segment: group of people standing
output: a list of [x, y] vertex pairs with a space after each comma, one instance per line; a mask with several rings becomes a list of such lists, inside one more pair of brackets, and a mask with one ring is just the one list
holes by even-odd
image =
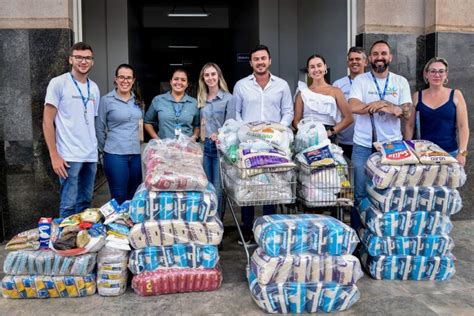
[[[307, 61], [308, 84], [300, 82], [294, 102], [287, 82], [270, 72], [271, 58], [269, 49], [261, 44], [250, 52], [251, 74], [237, 82], [231, 95], [219, 65], [206, 63], [199, 74], [197, 99], [186, 94], [190, 78], [184, 69], [174, 69], [170, 82], [171, 90], [154, 98], [146, 113], [142, 112], [142, 99], [136, 88], [136, 75], [132, 65], [124, 64], [117, 67], [114, 83], [116, 88], [101, 98], [97, 85], [87, 77], [93, 65], [93, 50], [84, 42], [74, 44], [70, 51], [69, 62], [72, 67], [71, 71], [51, 80], [46, 93], [43, 126], [54, 172], [60, 177], [60, 217], [68, 216], [90, 206], [99, 150], [104, 153], [104, 167], [112, 197], [120, 203], [131, 198], [142, 179], [140, 152], [140, 128], [142, 124], [151, 138], [174, 138], [182, 134], [202, 142], [204, 155], [203, 166], [210, 182], [215, 185], [220, 202], [221, 190], [217, 152], [217, 131], [227, 119], [234, 118], [245, 122], [272, 121], [296, 128], [301, 119], [311, 117], [320, 121], [325, 125], [329, 138], [340, 145], [353, 164], [356, 203], [365, 196], [365, 163], [374, 150], [372, 144], [376, 141], [411, 139], [416, 133], [420, 138], [433, 141], [454, 156], [463, 166], [466, 161], [469, 133], [466, 104], [461, 91], [447, 88], [448, 64], [443, 58], [434, 58], [426, 64], [423, 75], [428, 88], [411, 95], [407, 79], [388, 70], [393, 57], [390, 46], [386, 41], [377, 41], [371, 46], [368, 57], [362, 48], [352, 46], [347, 55], [348, 75], [330, 84], [325, 79], [328, 66], [323, 56], [311, 55]], [[254, 214], [254, 207], [244, 207], [242, 211], [243, 233], [246, 241], [250, 241]], [[272, 214], [276, 210], [271, 206], [264, 206], [263, 214]], [[370, 62], [371, 70], [364, 72]], [[224, 214], [219, 203], [219, 213]], [[355, 227], [357, 219], [351, 218]]]

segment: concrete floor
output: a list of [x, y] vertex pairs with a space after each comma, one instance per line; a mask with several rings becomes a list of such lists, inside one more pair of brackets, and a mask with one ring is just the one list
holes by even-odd
[[[35, 300], [16, 300], [0, 298], [0, 315], [67, 315], [84, 314], [107, 315], [219, 315], [259, 315], [264, 314], [252, 300], [245, 276], [246, 258], [242, 247], [237, 244], [237, 230], [228, 211], [225, 222], [225, 232], [220, 262], [223, 270], [224, 280], [221, 288], [213, 292], [189, 293], [166, 295], [154, 297], [140, 297], [129, 288], [122, 297], [102, 297], [98, 295], [82, 298]], [[456, 244], [453, 253], [457, 258], [455, 275], [450, 282], [376, 281], [365, 275], [357, 284], [362, 298], [348, 311], [339, 313], [339, 315], [423, 315], [474, 315], [474, 253], [473, 249], [474, 231], [474, 220], [455, 220], [452, 236]], [[94, 204], [99, 206], [108, 200], [107, 186], [105, 185], [96, 193]], [[6, 253], [1, 246], [0, 251], [0, 262], [2, 266]]]

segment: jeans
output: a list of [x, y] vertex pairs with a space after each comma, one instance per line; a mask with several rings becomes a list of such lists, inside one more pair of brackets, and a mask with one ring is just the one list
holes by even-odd
[[142, 181], [141, 160], [140, 154], [121, 155], [115, 154], [104, 153], [104, 168], [109, 187], [111, 198], [113, 198], [120, 204], [127, 200], [131, 200], [132, 199], [137, 188]]
[[82, 212], [85, 209], [90, 207], [92, 199], [96, 172], [97, 168], [97, 162], [67, 162], [70, 167], [67, 169], [68, 177], [64, 179], [60, 177], [60, 203], [59, 207], [60, 217], [64, 218], [74, 214]]
[[205, 138], [204, 144], [204, 148], [203, 167], [206, 175], [209, 181], [215, 188], [218, 201], [218, 213], [220, 218], [223, 219], [225, 210], [222, 209], [222, 191], [220, 175], [219, 170], [219, 163], [216, 144], [210, 138]]
[[450, 155], [455, 158], [456, 158], [459, 152], [459, 149], [452, 151], [448, 153]]
[[[251, 232], [253, 227], [253, 222], [255, 214], [255, 208], [256, 207], [252, 206], [241, 207], [241, 215], [243, 226], [243, 231], [246, 232]], [[275, 214], [275, 206], [273, 205], [264, 205], [263, 208], [263, 215], [270, 215]]]
[[[366, 197], [366, 192], [367, 176], [365, 172], [365, 166], [367, 161], [369, 157], [372, 153], [372, 148], [361, 146], [353, 143], [352, 160], [353, 167], [354, 173], [355, 207], [358, 206], [362, 199]], [[358, 229], [361, 225], [360, 218], [358, 213], [354, 207], [351, 213], [351, 225], [354, 229]]]

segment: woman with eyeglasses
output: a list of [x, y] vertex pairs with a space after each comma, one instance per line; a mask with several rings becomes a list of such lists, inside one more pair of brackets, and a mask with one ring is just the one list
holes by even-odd
[[142, 101], [141, 96], [136, 88], [136, 81], [135, 72], [132, 66], [127, 64], [121, 64], [116, 68], [114, 83], [116, 88], [101, 98], [99, 106], [98, 115], [96, 119], [96, 131], [99, 149], [104, 155], [104, 164], [105, 174], [108, 181], [111, 197], [115, 199], [120, 205], [126, 200], [132, 199], [135, 192], [142, 180], [141, 162], [140, 153], [140, 142], [142, 132], [140, 128], [140, 122], [143, 116], [142, 109]]
[[[152, 139], [167, 139], [177, 138], [182, 134], [187, 136], [196, 141], [199, 135], [200, 125], [200, 121], [199, 112], [196, 99], [190, 96], [185, 92], [188, 87], [188, 74], [184, 69], [178, 68], [173, 71], [173, 73], [170, 81], [171, 91], [159, 95], [155, 97], [145, 115], [144, 124], [145, 129]], [[158, 132], [155, 132], [154, 125], [158, 124]]]
[[[423, 75], [424, 81], [429, 87], [415, 93], [412, 98], [417, 114], [411, 116], [405, 127], [405, 139], [412, 139], [414, 134], [415, 122], [419, 133], [418, 138], [432, 141], [457, 159], [460, 164], [464, 166], [466, 162], [469, 133], [468, 119], [466, 103], [462, 94], [459, 90], [449, 88], [445, 86], [448, 82], [448, 63], [444, 58], [434, 57], [427, 62], [424, 68]], [[420, 120], [416, 123], [416, 117]]]
[[235, 118], [235, 109], [231, 110], [231, 103], [232, 95], [229, 93], [227, 85], [220, 68], [216, 63], [207, 63], [202, 68], [199, 75], [198, 100], [198, 108], [200, 109], [201, 123], [201, 139], [204, 143], [204, 157], [203, 162], [204, 170], [209, 180], [215, 187], [218, 199], [218, 212], [222, 218], [223, 216], [221, 199], [222, 195], [221, 183], [219, 171], [219, 164], [216, 143], [218, 130], [228, 118]]

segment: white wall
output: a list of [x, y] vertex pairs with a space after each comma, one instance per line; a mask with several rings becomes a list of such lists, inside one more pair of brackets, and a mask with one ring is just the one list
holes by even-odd
[[120, 63], [129, 63], [127, 4], [127, 0], [82, 0], [83, 40], [91, 45], [94, 51], [94, 66], [90, 76], [99, 86], [102, 96], [113, 89], [113, 82], [115, 69]]

